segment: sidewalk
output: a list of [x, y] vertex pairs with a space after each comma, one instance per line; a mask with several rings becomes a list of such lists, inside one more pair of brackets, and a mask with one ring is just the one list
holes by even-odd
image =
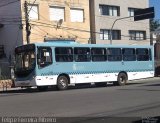
[[16, 87], [18, 88], [0, 88], [0, 92], [4, 92], [17, 90], [22, 90], [22, 88], [20, 87]]

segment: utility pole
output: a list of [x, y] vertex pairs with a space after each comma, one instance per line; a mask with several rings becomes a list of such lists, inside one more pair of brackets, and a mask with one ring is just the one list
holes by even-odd
[[24, 6], [25, 16], [26, 30], [26, 40], [28, 45], [30, 42], [30, 38], [29, 38], [31, 31], [30, 32], [31, 28], [31, 27], [29, 23], [29, 16], [28, 9], [28, 5], [27, 1], [25, 1]]

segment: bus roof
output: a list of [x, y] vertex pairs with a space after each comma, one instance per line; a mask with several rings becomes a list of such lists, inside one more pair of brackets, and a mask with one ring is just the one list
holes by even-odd
[[37, 46], [42, 46], [47, 47], [45, 46], [54, 47], [98, 47], [96, 48], [101, 47], [105, 47], [103, 48], [108, 47], [112, 47], [110, 48], [114, 47], [113, 48], [115, 47], [126, 48], [151, 48], [154, 46], [148, 45], [124, 45], [120, 44], [122, 45], [118, 44], [111, 44], [113, 45], [107, 44], [83, 44], [71, 41], [72, 42], [67, 41], [63, 41], [57, 42], [59, 41], [53, 41], [55, 42], [50, 42], [36, 43], [32, 43], [35, 44]]

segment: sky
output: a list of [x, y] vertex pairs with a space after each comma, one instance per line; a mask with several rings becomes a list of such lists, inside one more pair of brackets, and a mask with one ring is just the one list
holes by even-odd
[[155, 11], [155, 19], [159, 19], [160, 21], [160, 0], [149, 0], [150, 2], [150, 7], [154, 7]]

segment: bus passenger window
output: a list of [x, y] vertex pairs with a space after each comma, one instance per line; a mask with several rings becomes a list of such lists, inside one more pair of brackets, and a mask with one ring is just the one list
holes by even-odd
[[57, 62], [73, 62], [73, 49], [70, 47], [56, 47], [55, 50], [55, 57]]
[[104, 48], [93, 48], [91, 49], [92, 59], [93, 62], [97, 62], [100, 61], [98, 62], [106, 61], [107, 56], [106, 55], [106, 49]]
[[37, 63], [41, 66], [39, 67], [44, 67], [49, 65], [52, 64], [52, 52], [51, 48], [47, 47], [40, 47], [38, 51], [39, 58], [38, 61], [40, 63]]
[[146, 48], [138, 48], [136, 49], [137, 59], [139, 61], [149, 61], [150, 60], [149, 55], [148, 49]]
[[89, 62], [91, 58], [90, 55], [90, 49], [88, 48], [74, 48], [74, 58], [76, 62]]
[[123, 57], [123, 61], [136, 61], [136, 57], [135, 50], [134, 48], [124, 48], [122, 49]]
[[108, 61], [122, 61], [122, 57], [121, 48], [109, 48], [107, 49]]

